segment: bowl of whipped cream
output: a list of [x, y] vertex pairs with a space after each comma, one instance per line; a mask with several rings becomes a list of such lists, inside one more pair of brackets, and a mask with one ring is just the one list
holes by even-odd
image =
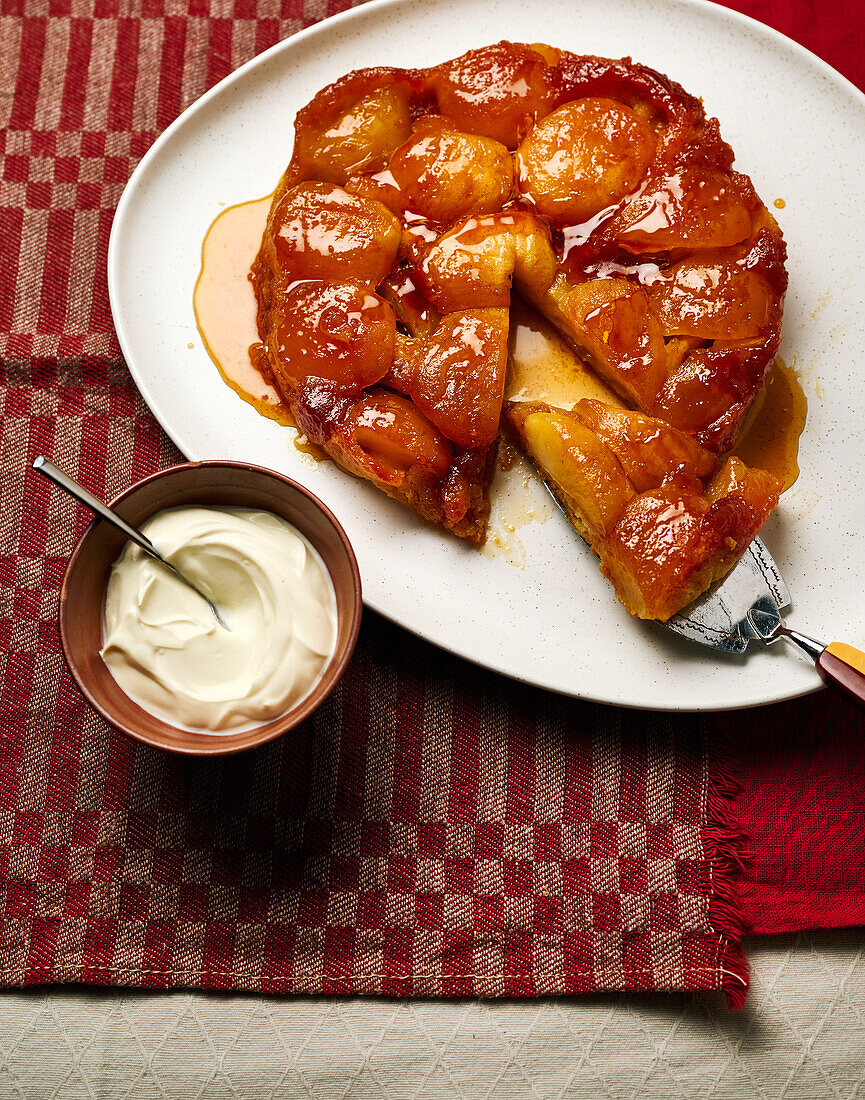
[[306, 488], [273, 471], [225, 460], [172, 466], [133, 485], [109, 504], [123, 519], [139, 529], [190, 585], [104, 521], [96, 520], [84, 532], [70, 559], [60, 594], [60, 637], [68, 666], [88, 701], [114, 726], [148, 744], [180, 753], [207, 755], [230, 753], [257, 746], [289, 731], [309, 717], [332, 692], [352, 655], [359, 629], [362, 609], [360, 571], [349, 540], [332, 512]]

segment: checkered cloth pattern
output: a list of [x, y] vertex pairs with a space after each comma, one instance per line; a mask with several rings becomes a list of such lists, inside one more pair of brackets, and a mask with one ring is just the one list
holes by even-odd
[[467, 665], [368, 613], [355, 657], [338, 689], [312, 720], [290, 737], [229, 760], [182, 759], [150, 749], [112, 730], [84, 703], [62, 662], [57, 631], [58, 593], [67, 556], [88, 518], [72, 501], [26, 471], [36, 454], [46, 453], [96, 492], [109, 498], [134, 480], [179, 459], [142, 402], [126, 371], [112, 330], [104, 272], [113, 209], [132, 168], [159, 132], [204, 90], [262, 49], [343, 5], [313, 0], [47, 0], [9, 0], [0, 27], [4, 81], [0, 89], [0, 286], [3, 478], [0, 487], [2, 676], [0, 707], [0, 984], [80, 982], [343, 994], [523, 996], [609, 989], [719, 989], [740, 1000], [746, 984], [725, 889], [724, 806], [733, 787], [710, 769], [701, 719], [625, 712], [555, 697]]

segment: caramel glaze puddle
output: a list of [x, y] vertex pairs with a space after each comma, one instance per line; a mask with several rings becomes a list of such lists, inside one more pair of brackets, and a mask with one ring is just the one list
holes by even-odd
[[[213, 222], [203, 242], [201, 271], [194, 292], [194, 308], [198, 329], [206, 349], [226, 384], [264, 416], [290, 426], [296, 425], [275, 388], [256, 366], [256, 348], [260, 348], [256, 320], [256, 300], [247, 274], [258, 250], [272, 196], [226, 208]], [[585, 397], [624, 407], [622, 402], [563, 341], [549, 324], [515, 296], [512, 302], [509, 367], [505, 398], [514, 401], [541, 401], [567, 409]], [[806, 400], [796, 373], [778, 357], [766, 387], [752, 410], [733, 452], [749, 465], [770, 471], [787, 490], [798, 478], [798, 440], [805, 423]], [[484, 551], [488, 556], [503, 555], [511, 564], [523, 565], [524, 555], [514, 532], [528, 522], [543, 522], [557, 511], [533, 475], [531, 466], [504, 441], [493, 487], [488, 541]], [[298, 450], [321, 459], [321, 451], [300, 434], [294, 441]]]
[[509, 346], [509, 369], [504, 398], [510, 401], [541, 401], [556, 406], [569, 409], [582, 398], [600, 400], [619, 408], [624, 407], [621, 401], [562, 340], [551, 326], [515, 295], [511, 303]]
[[254, 350], [259, 344], [256, 316], [256, 300], [248, 273], [259, 248], [272, 197], [267, 197], [229, 207], [217, 216], [206, 234], [202, 248], [202, 266], [194, 291], [193, 304], [198, 329], [206, 350], [228, 386], [265, 416], [285, 424], [292, 424], [291, 417], [274, 386], [268, 382], [254, 364]]
[[804, 428], [807, 414], [807, 401], [796, 371], [777, 355], [769, 379], [757, 399], [732, 452], [749, 466], [766, 470], [774, 475], [781, 484], [783, 492], [789, 489], [799, 477], [798, 456], [799, 438]]
[[[274, 385], [258, 365], [264, 355], [257, 328], [257, 303], [248, 273], [259, 248], [273, 195], [228, 207], [214, 220], [205, 237], [202, 248], [202, 266], [194, 291], [193, 303], [197, 326], [206, 350], [226, 384], [262, 415], [287, 426], [296, 427], [295, 421]], [[293, 437], [296, 449], [320, 461], [325, 454], [300, 432]]]

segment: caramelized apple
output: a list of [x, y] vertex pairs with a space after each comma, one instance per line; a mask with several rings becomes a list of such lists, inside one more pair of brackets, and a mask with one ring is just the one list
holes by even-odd
[[399, 396], [384, 390], [373, 390], [351, 408], [346, 419], [347, 430], [351, 432], [358, 446], [376, 462], [394, 474], [405, 472], [415, 465], [419, 465], [439, 475], [444, 475], [450, 465], [451, 448], [446, 439], [418, 411], [412, 403]]
[[650, 162], [657, 143], [651, 127], [624, 104], [606, 98], [587, 98], [563, 105], [534, 126], [518, 150], [517, 157], [519, 189], [541, 214], [557, 225], [581, 224], [637, 188]]
[[389, 164], [387, 175], [393, 189], [390, 202], [398, 203], [400, 209], [447, 227], [469, 214], [483, 214], [499, 210], [509, 200], [513, 187], [513, 163], [506, 147], [493, 139], [461, 132], [437, 115], [424, 120], [410, 139], [396, 151]]
[[648, 291], [653, 308], [665, 333], [671, 335], [688, 335], [707, 340], [739, 340], [757, 337], [770, 320], [773, 302], [771, 287], [760, 273], [745, 267], [740, 261], [731, 262], [722, 253], [706, 253], [683, 261], [672, 267], [664, 280], [653, 283]]
[[742, 469], [731, 477], [723, 470], [702, 495], [684, 492], [674, 482], [638, 496], [625, 511], [613, 538], [605, 549], [603, 567], [617, 587], [618, 594], [630, 612], [640, 617], [666, 620], [696, 598], [729, 571], [758, 532], [778, 500], [779, 484], [766, 471]]
[[737, 456], [730, 456], [706, 487], [706, 498], [712, 503], [733, 496], [737, 496], [749, 505], [757, 516], [765, 514], [777, 504], [778, 492], [777, 480], [766, 471], [747, 467]]
[[608, 226], [607, 232], [628, 249], [635, 252], [654, 252], [684, 248], [697, 249], [720, 248], [737, 244], [745, 240], [751, 233], [751, 216], [748, 207], [729, 174], [698, 166], [681, 168], [673, 173], [648, 181], [639, 194], [627, 202]]
[[354, 281], [375, 286], [393, 269], [402, 234], [400, 223], [382, 203], [350, 194], [337, 186], [316, 182], [306, 182], [285, 193], [271, 214], [261, 250], [272, 268], [280, 272], [286, 280], [317, 279], [345, 280], [348, 275]]
[[721, 576], [736, 560], [736, 540], [731, 538], [728, 545], [726, 532], [733, 529], [733, 508], [722, 508], [723, 514], [711, 515], [708, 503], [699, 492], [688, 492], [672, 484], [636, 496], [625, 511], [612, 539], [602, 548], [602, 570], [613, 582], [620, 598], [630, 613], [642, 618], [667, 619], [712, 583], [717, 568]]
[[403, 341], [392, 370], [415, 403], [447, 437], [458, 445], [470, 449], [487, 449], [498, 435], [507, 364], [508, 315], [505, 309], [487, 309], [447, 314], [428, 337]]
[[433, 245], [417, 268], [418, 281], [437, 308], [444, 312], [475, 308], [503, 307], [509, 304], [512, 282], [535, 298], [552, 283], [556, 262], [547, 229], [535, 218], [525, 212], [511, 211], [469, 219], [445, 234]]
[[690, 437], [663, 422], [639, 413], [617, 409], [601, 402], [584, 399], [575, 406], [573, 413], [615, 453], [632, 485], [638, 493], [659, 486], [672, 477], [683, 475], [690, 478], [705, 479], [713, 473], [717, 466], [717, 458]]
[[300, 386], [292, 405], [298, 424], [312, 441], [326, 450], [341, 464], [359, 476], [399, 488], [410, 471], [439, 482], [451, 466], [452, 450], [449, 443], [415, 407], [411, 401], [383, 389], [375, 388], [365, 393], [357, 387], [347, 387], [311, 375]]
[[326, 283], [310, 281], [293, 285], [277, 299], [276, 308], [278, 319], [267, 340], [267, 348], [281, 392], [289, 393], [309, 375], [345, 384], [367, 387], [382, 379], [391, 367], [396, 327], [393, 311], [380, 297], [352, 283]]
[[409, 136], [411, 128], [410, 89], [406, 84], [386, 84], [367, 93], [345, 107], [333, 121], [319, 132], [308, 133], [303, 151], [310, 174], [322, 180], [342, 184], [353, 174], [361, 171], [374, 172], [384, 167], [393, 152]]
[[586, 536], [591, 542], [611, 534], [634, 492], [615, 454], [573, 414], [538, 403], [508, 405], [510, 421], [517, 430], [520, 440], [568, 509], [576, 511], [586, 525]]
[[560, 276], [551, 288], [543, 303], [547, 314], [581, 353], [586, 355], [599, 374], [631, 403], [645, 409], [650, 408], [666, 378], [666, 362], [663, 339], [656, 319], [650, 309], [646, 291], [624, 278], [595, 279], [574, 285]]
[[693, 434], [705, 446], [718, 453], [728, 450], [734, 443], [742, 420], [760, 387], [767, 369], [767, 350], [772, 347], [772, 342], [742, 346], [716, 346], [697, 349], [672, 371], [656, 400], [653, 413], [685, 432]]
[[545, 115], [552, 105], [554, 97], [552, 68], [558, 60], [558, 52], [548, 47], [531, 47], [503, 42], [471, 51], [430, 71], [429, 84], [436, 97], [439, 112], [451, 118], [463, 130], [495, 139], [510, 148], [515, 147], [533, 118]]

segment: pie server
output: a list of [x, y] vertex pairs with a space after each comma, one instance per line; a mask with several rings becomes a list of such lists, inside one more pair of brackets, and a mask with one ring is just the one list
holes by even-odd
[[770, 645], [782, 637], [795, 644], [814, 661], [818, 673], [825, 682], [837, 687], [858, 701], [865, 703], [865, 654], [846, 643], [833, 642], [828, 645], [785, 627], [780, 611], [791, 604], [790, 594], [779, 569], [760, 539], [754, 539], [741, 559], [722, 582], [666, 622], [669, 629], [695, 642], [728, 653], [743, 653], [753, 639]]

